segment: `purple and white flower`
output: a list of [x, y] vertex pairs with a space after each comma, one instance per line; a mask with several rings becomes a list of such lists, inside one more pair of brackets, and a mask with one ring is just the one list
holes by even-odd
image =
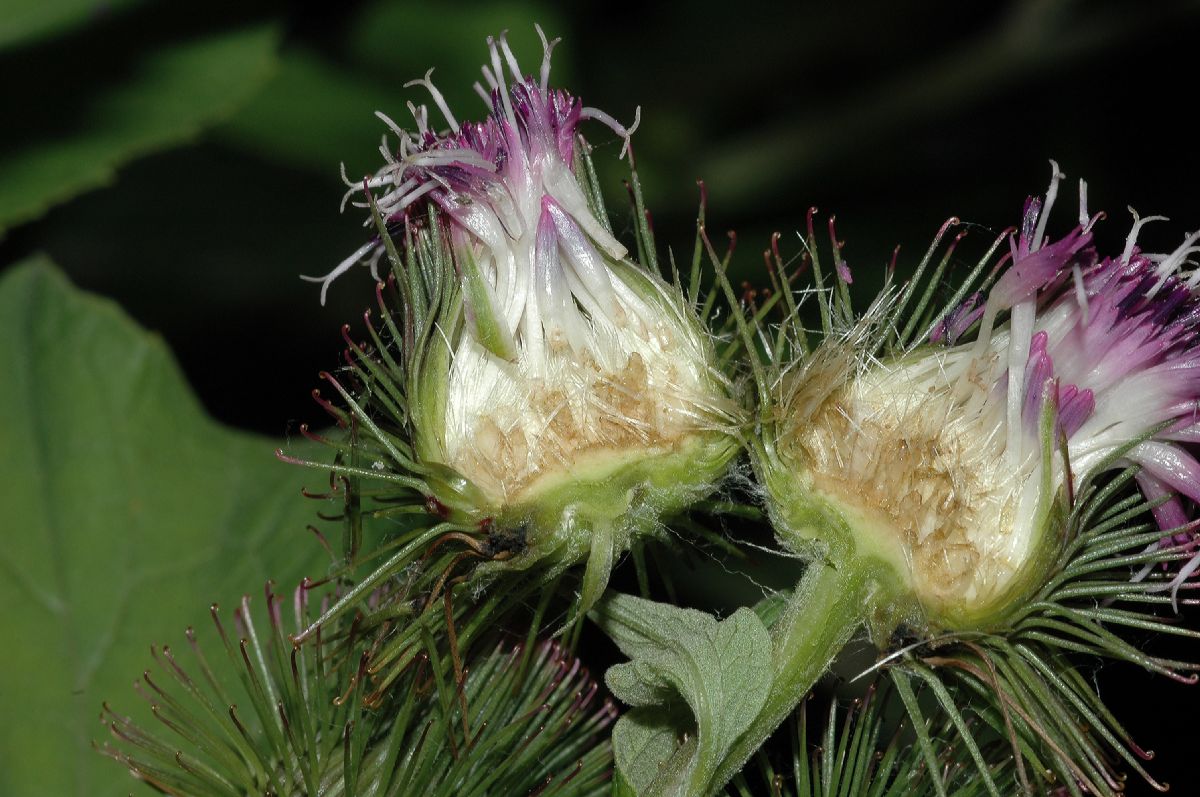
[[[925, 611], [949, 624], [977, 622], [1027, 590], [1063, 519], [1054, 502], [1103, 467], [1141, 466], [1137, 479], [1147, 498], [1166, 500], [1154, 512], [1162, 529], [1191, 538], [1186, 502], [1200, 501], [1200, 464], [1187, 445], [1200, 440], [1200, 337], [1200, 272], [1185, 270], [1200, 233], [1190, 235], [1170, 254], [1148, 254], [1137, 245], [1144, 219], [1136, 219], [1123, 251], [1115, 257], [1098, 256], [1091, 231], [1100, 216], [1088, 217], [1083, 183], [1078, 224], [1057, 241], [1046, 236], [1046, 225], [1062, 176], [1056, 169], [1046, 197], [1027, 200], [1021, 229], [1010, 237], [1011, 261], [987, 293], [970, 297], [935, 326], [927, 344], [879, 361], [857, 361], [844, 342], [830, 341], [784, 382], [779, 449], [797, 471], [808, 501], [833, 508], [853, 531], [858, 548], [892, 562]], [[1197, 568], [1200, 558], [1181, 569], [1176, 584]], [[874, 310], [886, 319], [885, 299]]]
[[[680, 289], [631, 261], [587, 185], [579, 126], [595, 119], [623, 139], [622, 156], [629, 150], [630, 129], [549, 84], [552, 43], [538, 30], [544, 48], [539, 74], [525, 76], [504, 35], [489, 41], [490, 60], [476, 89], [491, 111], [482, 122], [459, 122], [428, 75], [416, 82], [428, 90], [447, 127], [434, 130], [425, 107], [410, 106], [417, 128], [410, 133], [381, 115], [399, 142], [395, 150], [385, 136], [382, 169], [348, 191], [345, 200], [378, 212], [388, 232], [426, 270], [439, 271], [430, 281], [451, 288], [437, 299], [436, 327], [406, 384], [416, 468], [449, 468], [438, 483], [470, 485], [451, 496], [431, 495], [445, 506], [469, 493], [468, 518], [519, 536], [529, 559], [553, 550], [560, 562], [597, 561], [595, 572], [585, 584], [585, 603], [599, 595], [611, 564], [636, 532], [657, 531], [659, 517], [709, 492], [739, 448], [732, 432], [741, 413], [716, 365], [712, 342]], [[376, 269], [387, 243], [375, 237], [320, 280], [324, 287], [361, 261]], [[446, 250], [449, 258], [426, 255]]]
[[[1100, 258], [1087, 252], [1081, 261], [1075, 253], [1088, 251], [1091, 223], [1082, 207], [1079, 226], [1057, 243], [1037, 247], [1046, 219], [1036, 200], [1029, 201], [1012, 268], [998, 282], [989, 299], [988, 313], [1011, 306], [1010, 373], [1023, 378], [1006, 397], [1011, 425], [1019, 402], [1026, 440], [1036, 424], [1037, 407], [1047, 401], [1055, 407], [1074, 479], [1088, 475], [1117, 449], [1150, 434], [1109, 467], [1136, 463], [1141, 469], [1136, 478], [1147, 499], [1166, 501], [1153, 510], [1160, 527], [1174, 535], [1164, 542], [1188, 545], [1194, 536], [1184, 502], [1200, 501], [1200, 463], [1186, 445], [1200, 440], [1200, 298], [1196, 293], [1200, 272], [1186, 270], [1200, 233], [1190, 233], [1172, 253], [1145, 253], [1137, 242], [1143, 224], [1163, 217], [1136, 217], [1120, 256]], [[1180, 569], [1173, 586], [1188, 578], [1200, 562], [1197, 558]], [[1029, 342], [1023, 377], [1016, 354]], [[1046, 214], [1053, 199], [1053, 187], [1047, 199]]]

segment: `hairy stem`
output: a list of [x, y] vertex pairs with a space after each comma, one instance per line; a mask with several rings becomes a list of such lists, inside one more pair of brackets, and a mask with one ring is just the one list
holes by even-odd
[[718, 766], [707, 790], [709, 794], [716, 793], [739, 772], [754, 753], [794, 710], [865, 620], [870, 597], [876, 583], [870, 566], [851, 557], [851, 561], [837, 567], [820, 561], [810, 564], [783, 613], [772, 627], [774, 676], [767, 702], [751, 726], [737, 741]]

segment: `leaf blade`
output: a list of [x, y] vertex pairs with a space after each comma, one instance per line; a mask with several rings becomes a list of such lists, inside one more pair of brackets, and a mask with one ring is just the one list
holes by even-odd
[[[126, 74], [116, 81], [87, 85], [87, 77], [66, 79], [72, 93], [62, 101], [73, 106], [68, 114], [57, 115], [48, 129], [21, 130], [14, 127], [4, 132], [17, 135], [16, 140], [0, 140], [0, 175], [0, 230], [34, 219], [46, 210], [83, 192], [111, 183], [119, 167], [132, 159], [190, 139], [247, 101], [272, 73], [279, 36], [275, 26], [260, 24], [153, 47], [134, 56]], [[35, 101], [41, 88], [34, 86], [35, 95], [13, 99], [15, 104]]]
[[[0, 549], [0, 600], [15, 608], [4, 623], [13, 651], [0, 662], [0, 681], [20, 687], [0, 689], [0, 715], [24, 718], [0, 728], [0, 794], [125, 794], [130, 788], [128, 776], [89, 748], [105, 732], [94, 719], [104, 698], [128, 698], [128, 685], [147, 663], [146, 645], [156, 641], [181, 641], [183, 627], [202, 613], [205, 600], [231, 601], [270, 575], [291, 581], [322, 570], [317, 547], [300, 536], [314, 508], [296, 494], [303, 475], [273, 458], [273, 441], [223, 428], [206, 418], [162, 342], [146, 334], [110, 304], [78, 292], [42, 258], [13, 268], [0, 282], [0, 366], [7, 377], [0, 408], [7, 421], [0, 430], [0, 483], [6, 484], [4, 542]], [[270, 547], [271, 571], [267, 571], [262, 553]]]

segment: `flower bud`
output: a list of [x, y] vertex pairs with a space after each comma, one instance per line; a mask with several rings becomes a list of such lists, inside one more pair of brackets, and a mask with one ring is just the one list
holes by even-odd
[[832, 557], [872, 557], [890, 566], [900, 593], [916, 599], [907, 611], [940, 627], [956, 629], [995, 623], [1046, 580], [1049, 560], [1061, 551], [1075, 487], [1111, 468], [1141, 465], [1138, 480], [1146, 497], [1163, 500], [1154, 512], [1165, 530], [1188, 522], [1179, 498], [1200, 499], [1200, 465], [1184, 445], [1197, 439], [1196, 410], [1200, 396], [1199, 301], [1194, 290], [1200, 276], [1180, 271], [1198, 235], [1168, 255], [1148, 255], [1137, 247], [1138, 220], [1120, 256], [1099, 258], [1092, 241], [1093, 219], [1081, 208], [1078, 226], [1056, 242], [1045, 237], [1045, 225], [1060, 174], [1044, 199], [1029, 199], [1020, 231], [1010, 236], [1011, 261], [988, 290], [950, 308], [913, 345], [880, 343], [909, 325], [898, 314], [910, 293], [886, 294], [854, 328], [828, 338], [781, 380], [772, 410], [775, 434], [759, 464], [782, 539], [793, 548], [819, 545]]

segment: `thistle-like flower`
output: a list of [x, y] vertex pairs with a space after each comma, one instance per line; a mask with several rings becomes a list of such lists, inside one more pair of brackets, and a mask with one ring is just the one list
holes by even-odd
[[[613, 562], [636, 535], [655, 532], [663, 515], [683, 508], [710, 491], [739, 447], [730, 432], [738, 415], [706, 332], [679, 288], [630, 260], [626, 248], [614, 237], [596, 192], [587, 146], [577, 132], [588, 118], [608, 126], [629, 145], [630, 130], [549, 83], [551, 43], [542, 36], [544, 55], [538, 76], [525, 76], [503, 35], [489, 42], [490, 59], [476, 88], [492, 111], [482, 123], [459, 123], [428, 76], [417, 82], [427, 88], [449, 129], [434, 131], [425, 108], [410, 106], [418, 129], [409, 133], [385, 117], [399, 148], [381, 147], [386, 165], [346, 195], [371, 211], [380, 233], [323, 279], [325, 285], [361, 260], [376, 265], [388, 253], [398, 309], [380, 292], [386, 329], [372, 347], [350, 345], [349, 358], [355, 385], [330, 377], [352, 409], [339, 417], [359, 431], [342, 463], [368, 462], [365, 474], [396, 486], [447, 521], [447, 527], [480, 540], [473, 550], [482, 557], [513, 556], [503, 566], [526, 570], [534, 561], [549, 560], [556, 571], [587, 558], [582, 604], [589, 605], [603, 589]], [[641, 222], [639, 250], [650, 251], [647, 223]]]
[[[1002, 233], [950, 297], [935, 304], [962, 233], [934, 260], [956, 218], [944, 226], [909, 280], [896, 289], [890, 282], [862, 316], [851, 310], [848, 270], [833, 225], [834, 285], [825, 284], [810, 212], [803, 262], [812, 266], [815, 298], [821, 316], [820, 341], [811, 345], [782, 257], [768, 258], [785, 317], [782, 327], [743, 335], [743, 346], [761, 345], [769, 362], [753, 361], [762, 435], [749, 443], [762, 494], [780, 543], [809, 564], [773, 628], [776, 676], [764, 708], [716, 770], [722, 783], [784, 719], [859, 628], [868, 627], [885, 669], [918, 730], [926, 725], [921, 688], [973, 745], [998, 736], [1010, 746], [1016, 782], [1025, 795], [1064, 785], [1070, 793], [1118, 794], [1124, 766], [1156, 785], [1142, 764], [1150, 757], [1135, 744], [1071, 660], [1070, 654], [1122, 660], [1185, 683], [1195, 683], [1200, 664], [1150, 655], [1120, 634], [1128, 627], [1194, 639], [1200, 634], [1161, 617], [1196, 566], [1187, 506], [1200, 497], [1200, 466], [1187, 447], [1197, 438], [1199, 275], [1184, 269], [1200, 235], [1190, 235], [1170, 254], [1150, 255], [1138, 247], [1139, 219], [1118, 256], [1098, 256], [1082, 183], [1078, 225], [1058, 241], [1045, 235], [1060, 176], [1056, 167], [1048, 195], [1026, 202], [1022, 226]], [[975, 746], [976, 773], [991, 795], [1005, 794]], [[961, 706], [982, 699], [975, 709], [984, 726], [974, 731]], [[928, 765], [937, 766], [930, 745], [922, 743]], [[1010, 252], [993, 260], [1006, 241]]]
[[1200, 499], [1200, 465], [1183, 444], [1197, 438], [1200, 365], [1198, 275], [1180, 272], [1199, 235], [1191, 235], [1171, 254], [1150, 255], [1136, 245], [1143, 220], [1136, 221], [1120, 256], [1098, 258], [1092, 239], [1092, 224], [1082, 200], [1078, 226], [1052, 243], [1044, 233], [1060, 175], [1056, 170], [1048, 195], [1027, 201], [1020, 231], [1010, 236], [1011, 261], [987, 291], [977, 292], [930, 324], [919, 344], [878, 359], [872, 336], [894, 334], [893, 297], [886, 295], [847, 336], [832, 338], [782, 380], [778, 395], [775, 459], [765, 460], [767, 485], [786, 531], [814, 539], [847, 535], [841, 542], [888, 562], [935, 626], [957, 628], [990, 622], [1042, 582], [1048, 558], [1058, 551], [1074, 484], [1133, 462], [1142, 467], [1136, 478], [1147, 498], [1164, 501], [1153, 510], [1163, 530], [1182, 531], [1189, 521], [1179, 498]]

